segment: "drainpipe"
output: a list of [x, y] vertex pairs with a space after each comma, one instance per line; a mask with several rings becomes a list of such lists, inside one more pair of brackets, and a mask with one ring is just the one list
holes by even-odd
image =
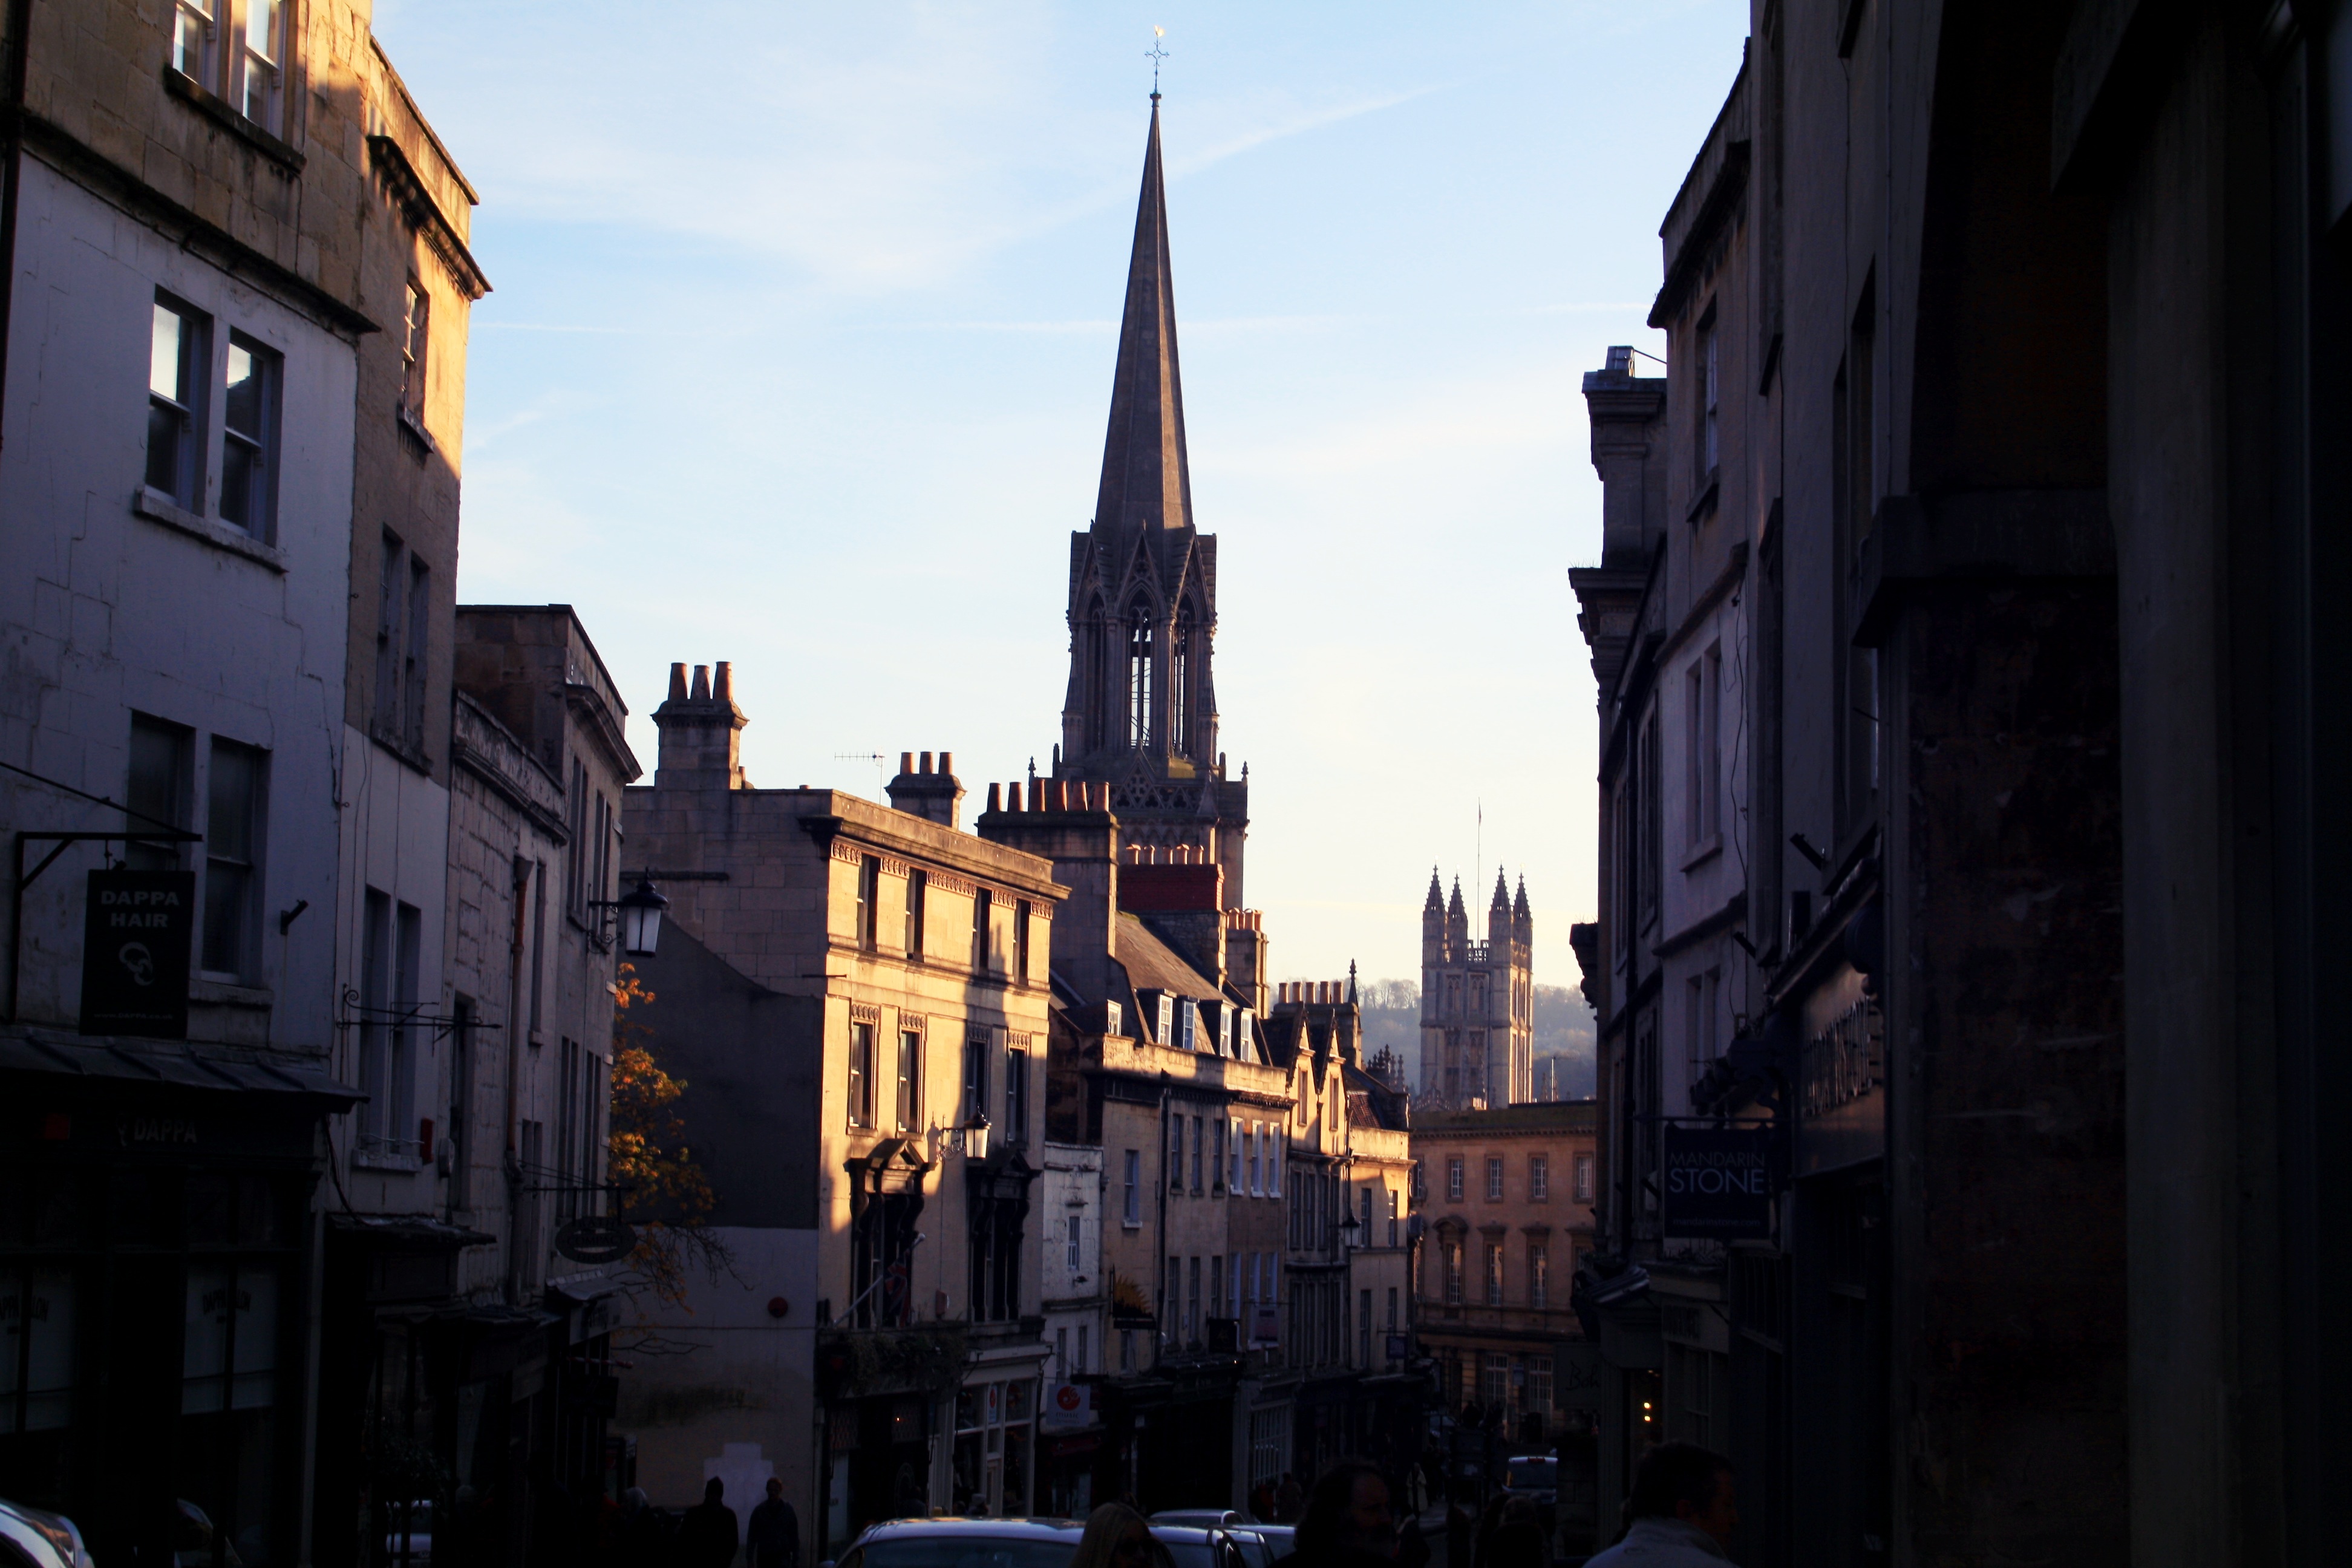
[[523, 1004], [528, 898], [533, 869], [532, 862], [518, 852], [512, 858], [513, 916], [510, 946], [510, 980], [506, 1037], [505, 1130], [505, 1162], [509, 1197], [507, 1223], [508, 1259], [508, 1293], [509, 1305], [520, 1305], [524, 1277], [520, 1244], [520, 1210], [524, 1196], [525, 1176], [520, 1162], [518, 1116], [521, 1037], [527, 1026]]
[[12, 317], [20, 192], [32, 0], [7, 0], [8, 43], [5, 65], [5, 132], [6, 139], [4, 189], [0, 189], [0, 429], [5, 429], [5, 370]]

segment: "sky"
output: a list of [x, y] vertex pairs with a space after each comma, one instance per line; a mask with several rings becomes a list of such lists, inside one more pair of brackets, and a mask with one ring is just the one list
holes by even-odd
[[900, 751], [952, 751], [974, 815], [989, 784], [1049, 765], [1067, 672], [1067, 536], [1090, 520], [1148, 120], [1154, 26], [1165, 28], [1163, 142], [1195, 522], [1221, 540], [1215, 674], [1223, 746], [1253, 785], [1244, 900], [1265, 912], [1274, 978], [1414, 977], [1421, 903], [1433, 865], [1482, 917], [1497, 867], [1528, 887], [1540, 984], [1577, 983], [1567, 928], [1594, 907], [1594, 691], [1566, 570], [1598, 559], [1599, 500], [1579, 379], [1614, 342], [1666, 352], [1643, 321], [1661, 275], [1657, 226], [1739, 66], [1745, 0], [1350, 6], [1115, 0], [625, 5], [582, 0], [377, 0], [374, 32], [479, 195], [471, 247], [495, 286], [471, 315], [459, 599], [575, 605], [631, 710], [627, 736], [650, 775], [668, 665], [732, 661], [746, 768], [759, 785], [830, 785], [876, 799]]

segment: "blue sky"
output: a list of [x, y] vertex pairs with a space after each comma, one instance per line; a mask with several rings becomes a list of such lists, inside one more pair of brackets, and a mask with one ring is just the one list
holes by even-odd
[[1664, 352], [1642, 321], [1659, 279], [1658, 223], [1738, 68], [1747, 7], [1734, 0], [1432, 6], [1168, 3], [619, 5], [591, 0], [378, 0], [374, 30], [479, 194], [473, 248], [496, 286], [472, 315], [460, 597], [576, 605], [631, 708], [630, 739], [648, 770], [667, 664], [733, 660], [748, 768], [758, 784], [825, 784], [879, 798], [875, 752], [951, 749], [973, 798], [1050, 753], [1065, 685], [1066, 541], [1093, 503], [1147, 117], [1152, 26], [1166, 27], [1163, 128], [1196, 521], [1221, 538], [1217, 686], [1224, 750], [1254, 785], [1246, 901], [1265, 910], [1276, 977], [1412, 976], [1429, 868], [1490, 888], [1496, 864], [1526, 877], [1536, 913], [1538, 981], [1574, 984], [1567, 927], [1593, 906], [1593, 690], [1565, 571], [1597, 555], [1599, 503], [1578, 379], [1613, 342]]

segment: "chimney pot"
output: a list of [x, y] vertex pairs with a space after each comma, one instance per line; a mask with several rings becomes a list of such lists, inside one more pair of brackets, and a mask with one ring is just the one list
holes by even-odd
[[1014, 814], [1023, 811], [1022, 786], [1020, 781], [1014, 781], [1005, 786], [1005, 809]]
[[942, 774], [951, 774], [953, 771], [951, 752], [942, 751], [939, 753], [937, 771]]
[[992, 783], [989, 787], [986, 809], [992, 814], [1002, 810], [1001, 787], [997, 783]]
[[708, 700], [710, 696], [709, 667], [704, 665], [697, 665], [693, 667], [690, 696], [692, 700], [699, 701]]
[[[901, 774], [907, 774], [914, 772], [913, 762], [913, 754], [908, 752], [902, 752], [900, 757], [900, 766], [899, 771]], [[929, 772], [928, 767], [922, 771]]]
[[[929, 774], [933, 772], [932, 760], [932, 753], [929, 751], [925, 751], [920, 753], [920, 763], [919, 772], [924, 774]], [[905, 765], [902, 762], [902, 770]]]
[[714, 678], [713, 697], [716, 701], [731, 703], [731, 662], [720, 661], [714, 666]]
[[674, 662], [670, 667], [667, 696], [670, 700], [682, 701], [688, 700], [687, 666], [682, 662]]

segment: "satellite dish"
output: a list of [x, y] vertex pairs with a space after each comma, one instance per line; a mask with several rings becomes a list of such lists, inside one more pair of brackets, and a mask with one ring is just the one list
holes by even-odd
[[556, 1250], [567, 1259], [586, 1264], [601, 1264], [618, 1260], [633, 1250], [636, 1238], [634, 1228], [616, 1215], [586, 1215], [570, 1220], [559, 1228], [555, 1240]]

